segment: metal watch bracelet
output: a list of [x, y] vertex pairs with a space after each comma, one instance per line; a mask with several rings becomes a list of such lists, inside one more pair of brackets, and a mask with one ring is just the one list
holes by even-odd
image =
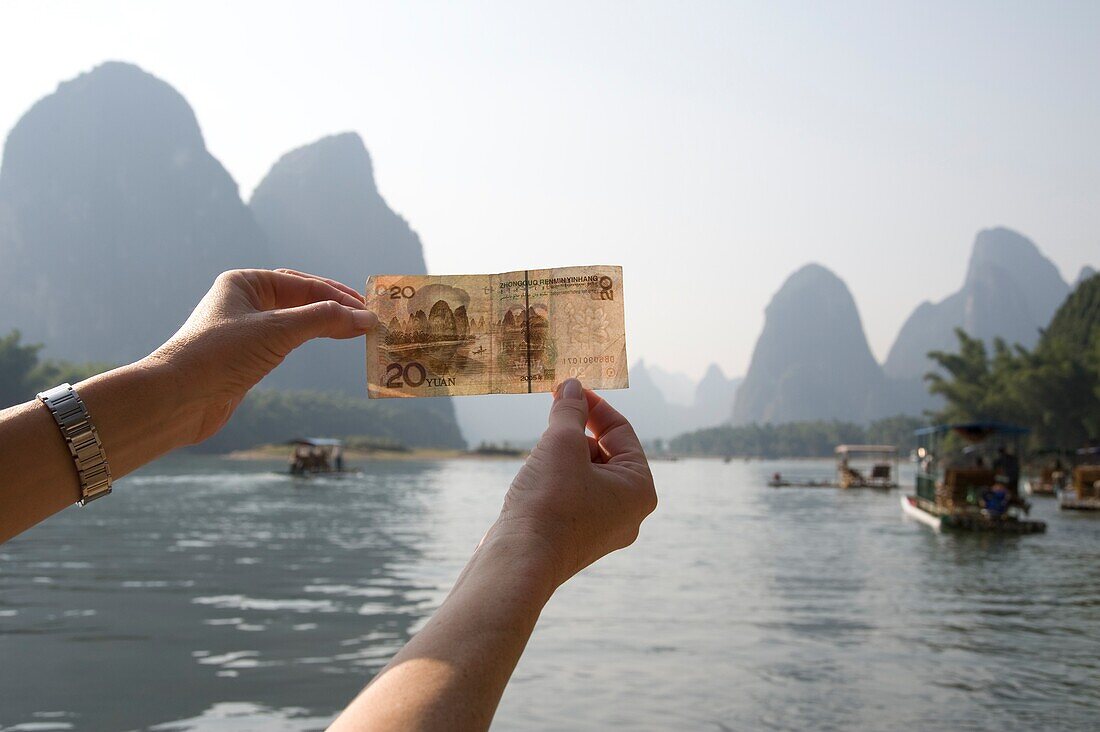
[[109, 466], [97, 431], [83, 402], [70, 384], [65, 383], [36, 395], [50, 411], [58, 425], [73, 458], [80, 482], [81, 497], [77, 504], [82, 506], [111, 492], [112, 481]]

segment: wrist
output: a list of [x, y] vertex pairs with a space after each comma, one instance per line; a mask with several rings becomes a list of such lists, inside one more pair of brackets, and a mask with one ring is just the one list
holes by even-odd
[[174, 397], [170, 406], [174, 411], [174, 419], [181, 426], [179, 447], [193, 445], [203, 441], [221, 427], [232, 410], [231, 399], [211, 384], [207, 368], [194, 359], [187, 358], [187, 348], [170, 341], [151, 354], [132, 365], [154, 382], [162, 384], [169, 389]]
[[170, 430], [173, 438], [173, 447], [188, 446], [199, 441], [196, 437], [201, 428], [203, 409], [209, 398], [199, 379], [175, 362], [150, 355], [136, 362], [132, 365], [139, 383], [158, 393], [149, 395], [147, 405], [158, 418], [170, 421], [173, 426]]
[[495, 575], [505, 580], [540, 610], [561, 583], [560, 559], [549, 544], [537, 533], [524, 530], [498, 521], [489, 530], [474, 555], [474, 562], [492, 566]]
[[80, 382], [74, 387], [87, 407], [91, 419], [98, 429], [113, 476], [119, 477], [172, 450], [191, 443], [198, 427], [192, 392], [176, 369], [156, 359], [146, 358]]

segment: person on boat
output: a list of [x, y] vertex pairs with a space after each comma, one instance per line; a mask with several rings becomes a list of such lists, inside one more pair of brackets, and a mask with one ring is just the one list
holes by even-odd
[[1066, 482], [1067, 472], [1063, 463], [1060, 457], [1056, 457], [1051, 472], [1051, 480], [1053, 487], [1056, 492], [1060, 492], [1065, 488]]
[[991, 517], [998, 518], [1002, 517], [1006, 512], [1009, 506], [1011, 497], [1007, 488], [1003, 482], [998, 481], [989, 489], [985, 491], [982, 497], [983, 508]]
[[328, 465], [324, 451], [319, 446], [312, 446], [309, 451], [309, 460], [308, 464], [310, 472], [327, 472]]
[[333, 455], [334, 468], [336, 472], [343, 472], [344, 468], [344, 460], [341, 446], [337, 445], [333, 449], [332, 455]]
[[865, 486], [865, 479], [861, 472], [857, 469], [851, 467], [848, 456], [844, 455], [841, 460], [840, 467], [841, 473], [845, 475], [850, 486]]
[[1020, 468], [1018, 460], [1014, 454], [1009, 452], [1003, 444], [997, 448], [997, 456], [994, 461], [993, 466], [994, 471], [999, 475], [1005, 476], [1006, 481], [1006, 485], [1015, 488], [1018, 484]]
[[[633, 543], [646, 516], [656, 508], [657, 497], [647, 458], [630, 423], [607, 402], [573, 378], [557, 386], [547, 428], [508, 488], [502, 508], [444, 601], [429, 620], [356, 697], [329, 728], [337, 732], [424, 729], [484, 729], [489, 726], [500, 698], [547, 601], [564, 582], [603, 556]], [[0, 411], [0, 542], [8, 540], [74, 503], [108, 495], [112, 481], [176, 448], [201, 442], [221, 429], [248, 391], [297, 347], [314, 338], [353, 339], [379, 327], [378, 317], [364, 307], [362, 295], [338, 282], [289, 270], [238, 270], [221, 274], [180, 330], [147, 358]], [[70, 452], [67, 434], [92, 436]]]

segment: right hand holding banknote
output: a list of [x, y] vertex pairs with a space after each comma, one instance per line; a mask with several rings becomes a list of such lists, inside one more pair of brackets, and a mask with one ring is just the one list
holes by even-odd
[[593, 391], [585, 390], [577, 379], [569, 379], [557, 390], [550, 414], [550, 424], [511, 485], [501, 513], [490, 534], [511, 536], [518, 534], [536, 542], [535, 549], [543, 551], [551, 563], [555, 585], [559, 585], [602, 556], [630, 545], [637, 537], [641, 522], [656, 508], [657, 500], [653, 478], [641, 445], [629, 421]]

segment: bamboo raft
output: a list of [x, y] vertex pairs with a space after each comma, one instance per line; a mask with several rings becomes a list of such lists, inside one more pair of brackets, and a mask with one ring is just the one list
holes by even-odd
[[794, 488], [828, 488], [837, 487], [837, 483], [830, 480], [800, 479], [775, 479], [773, 478], [768, 480], [768, 487], [781, 488], [787, 487]]
[[938, 530], [975, 531], [1016, 535], [1042, 533], [1046, 531], [1046, 523], [1042, 521], [1018, 518], [1010, 515], [992, 516], [980, 510], [962, 510], [942, 507], [932, 502], [913, 495], [908, 495], [901, 498], [904, 513]]

